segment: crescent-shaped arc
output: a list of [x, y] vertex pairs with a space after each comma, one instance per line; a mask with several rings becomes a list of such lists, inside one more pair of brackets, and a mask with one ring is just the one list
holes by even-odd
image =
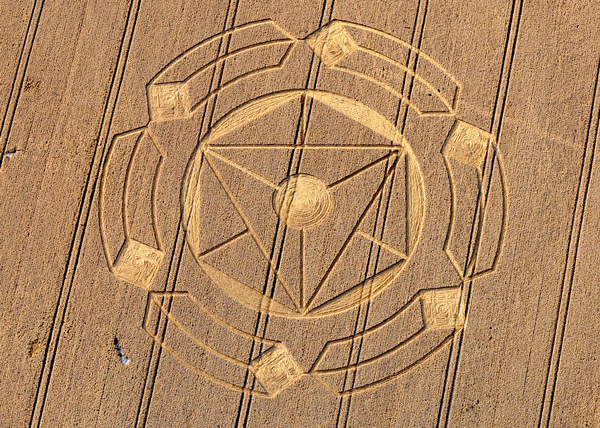
[[345, 292], [317, 307], [309, 311], [306, 315], [308, 317], [320, 317], [329, 316], [340, 312], [346, 309], [350, 306], [353, 306], [375, 297], [385, 289], [400, 273], [404, 265], [405, 261], [403, 260], [380, 272], [368, 279], [356, 285]]
[[[503, 160], [501, 153], [498, 148], [496, 141], [491, 141], [495, 152], [499, 170], [502, 193], [502, 200], [503, 204], [501, 225], [497, 245], [497, 249], [490, 267], [479, 272], [474, 272], [470, 278], [470, 280], [475, 280], [492, 272], [496, 269], [499, 262], [505, 238], [506, 232], [508, 205], [508, 198], [506, 184], [505, 172]], [[487, 200], [488, 195], [486, 195]]]
[[114, 265], [113, 257], [108, 246], [108, 240], [106, 234], [104, 212], [106, 181], [113, 153], [116, 147], [117, 142], [121, 139], [139, 133], [138, 138], [144, 131], [146, 127], [140, 127], [118, 134], [114, 135], [104, 161], [100, 180], [98, 204], [98, 212], [100, 235], [103, 250], [110, 272], [114, 273], [113, 265]]
[[[451, 206], [449, 222], [445, 240], [443, 246], [443, 250], [453, 266], [462, 281], [469, 281], [477, 279], [494, 271], [498, 265], [505, 237], [506, 230], [508, 203], [504, 165], [502, 155], [497, 146], [497, 143], [493, 137], [490, 142], [494, 151], [498, 166], [500, 177], [500, 185], [502, 193], [502, 217], [500, 231], [494, 256], [491, 267], [479, 272], [468, 273], [474, 262], [470, 264], [463, 270], [454, 256], [450, 248], [452, 241], [456, 219], [455, 214], [457, 202], [456, 187], [453, 170], [448, 156], [442, 153], [443, 159], [449, 180], [450, 184], [451, 202]], [[480, 217], [478, 223], [477, 229], [482, 228], [483, 222], [483, 204], [479, 204]], [[477, 170], [479, 186], [482, 189], [482, 179], [481, 172]], [[485, 198], [489, 197], [486, 193]]]
[[[147, 303], [146, 312], [142, 326], [145, 331], [157, 344], [182, 364], [193, 371], [220, 385], [230, 388], [237, 391], [265, 397], [271, 397], [268, 393], [245, 387], [241, 387], [232, 383], [219, 378], [211, 374], [204, 370], [197, 367], [189, 362], [177, 351], [165, 343], [165, 341], [156, 334], [148, 325], [151, 304], [156, 304], [158, 307], [160, 312], [164, 314], [169, 313], [161, 307], [155, 299], [155, 296], [151, 296]], [[174, 292], [173, 295], [187, 294], [187, 292], [182, 293]], [[209, 347], [208, 352], [214, 352], [216, 351]], [[167, 293], [154, 293], [157, 295], [163, 295]], [[234, 364], [240, 366], [236, 362], [230, 361]], [[206, 349], [205, 343], [204, 346], [198, 345], [205, 349]], [[229, 361], [230, 357], [225, 360]], [[233, 327], [227, 326], [231, 329]]]
[[328, 390], [337, 396], [347, 396], [353, 394], [362, 392], [373, 387], [377, 387], [396, 379], [402, 376], [415, 367], [426, 361], [434, 355], [453, 339], [455, 333], [453, 331], [441, 341], [441, 342], [428, 352], [416, 360], [394, 373], [390, 375], [372, 382], [340, 392], [332, 387], [323, 380], [319, 375], [312, 373], [312, 377], [325, 387]]
[[300, 317], [301, 314], [293, 310], [247, 285], [227, 274], [217, 269], [205, 262], [199, 260], [199, 264], [204, 271], [217, 286], [240, 303], [257, 311], [287, 317]]
[[288, 102], [304, 94], [321, 102], [380, 135], [395, 143], [389, 147], [393, 149], [395, 145], [406, 146], [406, 140], [395, 126], [380, 113], [367, 105], [346, 96], [327, 91], [319, 90], [291, 89], [274, 92], [258, 97], [239, 106], [216, 122], [209, 133], [203, 139], [200, 145], [209, 145], [213, 141], [221, 137]]
[[271, 19], [264, 19], [250, 22], [230, 29], [226, 31], [211, 36], [199, 42], [174, 58], [157, 73], [150, 81], [147, 85], [151, 85], [157, 82], [166, 72], [188, 56], [192, 55], [196, 51], [217, 40], [231, 35], [237, 32], [262, 25], [269, 25], [275, 28], [284, 35], [289, 38], [290, 42], [294, 42], [298, 40], [290, 33], [282, 27], [277, 24]]
[[426, 201], [425, 189], [422, 172], [419, 163], [416, 161], [414, 153], [411, 148], [407, 145], [406, 162], [406, 168], [407, 212], [407, 253], [411, 254], [417, 244], [421, 234], [424, 221]]
[[459, 90], [463, 88], [459, 80], [451, 73], [443, 67], [440, 63], [435, 60], [428, 54], [420, 49], [401, 39], [378, 29], [351, 21], [335, 20], [331, 22], [337, 21], [346, 26], [357, 28], [374, 33], [397, 43], [398, 43], [407, 48], [412, 52], [425, 59], [439, 69], [452, 80]]
[[181, 189], [182, 193], [183, 207], [182, 225], [186, 234], [186, 241], [194, 255], [199, 252], [199, 237], [193, 233], [187, 233], [188, 230], [195, 230], [199, 227], [200, 221], [201, 193], [199, 189], [199, 179], [204, 155], [202, 151], [198, 150], [193, 162], [188, 167], [188, 171], [185, 175], [185, 179]]

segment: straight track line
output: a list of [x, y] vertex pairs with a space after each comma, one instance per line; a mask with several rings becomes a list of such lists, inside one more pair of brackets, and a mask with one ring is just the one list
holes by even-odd
[[579, 184], [576, 196], [570, 235], [557, 310], [556, 318], [554, 324], [554, 334], [550, 352], [546, 378], [539, 411], [538, 428], [546, 427], [550, 424], [555, 392], [559, 370], [564, 338], [568, 316], [580, 241], [587, 201], [600, 125], [599, 99], [600, 61], [597, 70], [588, 126], [587, 138], [582, 159]]
[[[302, 151], [299, 152], [296, 166], [294, 169], [294, 160], [296, 156], [296, 149], [305, 142], [312, 110], [312, 100], [308, 104], [303, 97], [303, 102], [294, 140], [296, 148], [293, 150], [288, 167], [288, 176], [292, 173], [293, 169], [298, 174], [302, 159]], [[278, 220], [276, 227], [276, 231], [271, 254], [271, 259], [277, 254], [276, 270], [280, 267], [287, 231], [287, 227]], [[259, 324], [263, 323], [263, 315], [259, 313], [256, 320], [255, 327], [255, 335], [259, 335], [258, 329], [262, 331], [259, 336], [265, 339], [270, 317], [267, 313], [264, 317], [264, 322], [261, 330]], [[277, 281], [276, 277], [269, 281], [271, 271], [269, 271], [265, 279], [264, 294], [268, 291], [269, 297], [273, 298], [276, 289]], [[243, 418], [243, 427], [246, 428], [249, 422], [249, 417], [253, 399], [252, 395], [248, 396]], [[313, 52], [305, 86], [307, 89], [311, 87], [311, 80], [313, 73], [315, 62], [315, 55]], [[324, 0], [320, 20], [319, 29], [325, 24], [325, 17], [328, 0]], [[318, 62], [314, 76], [314, 80], [312, 83], [312, 88], [316, 88], [321, 64]], [[250, 365], [254, 357], [255, 346], [253, 342], [251, 349], [248, 362]], [[331, 20], [332, 13], [335, 0], [331, 0], [329, 15], [327, 21]], [[277, 241], [280, 234], [279, 231], [283, 228], [279, 249], [277, 251]], [[257, 355], [262, 352], [263, 345], [260, 343]], [[254, 388], [257, 379], [253, 378], [251, 388]], [[241, 407], [245, 398], [243, 393], [240, 400]], [[246, 386], [248, 379], [248, 371], [245, 378], [244, 386]], [[237, 428], [241, 419], [241, 412], [238, 417]], [[267, 290], [271, 282], [271, 290]], [[308, 108], [308, 113], [304, 110]]]
[[18, 103], [20, 99], [32, 49], [37, 32], [44, 3], [44, 0], [35, 0], [29, 20], [25, 37], [20, 51], [18, 63], [12, 83], [7, 106], [0, 127], [0, 144], [2, 147], [0, 155], [0, 168], [1, 168], [8, 142]]
[[[415, 44], [415, 41], [418, 37], [417, 48], [420, 49], [422, 44], [429, 4], [429, 0], [426, 0], [423, 7], [421, 0], [419, 0], [410, 42], [411, 46]], [[336, 427], [339, 427], [344, 399], [347, 402], [343, 427], [347, 427], [350, 419], [352, 400], [352, 394], [347, 397], [341, 397], [337, 416]], [[394, 186], [394, 174], [391, 181], [390, 186], [385, 204], [384, 213], [381, 228], [381, 239], [383, 239], [392, 194]], [[380, 221], [380, 213], [384, 199], [383, 193], [380, 198], [376, 214], [376, 219], [373, 231], [374, 237], [377, 233], [378, 224]], [[360, 330], [364, 332], [368, 323], [371, 306], [370, 298], [367, 302], [363, 322]], [[371, 244], [369, 252], [368, 262], [364, 277], [366, 282], [369, 275], [372, 255], [375, 246]], [[354, 330], [354, 336], [358, 335], [361, 315], [362, 304], [358, 309]], [[404, 134], [408, 116], [408, 106], [404, 112], [402, 119], [401, 133]], [[395, 121], [395, 125], [398, 126], [403, 105], [402, 99], [398, 105]], [[361, 338], [359, 341], [357, 355], [355, 359], [358, 364], [365, 339]], [[408, 100], [412, 94], [414, 82], [414, 76], [409, 77]], [[376, 253], [373, 272], [377, 272], [380, 254], [380, 247]], [[359, 371], [352, 371], [351, 391], [354, 390], [357, 373]], [[353, 358], [354, 346], [354, 341], [353, 339], [348, 360], [348, 367], [351, 363]], [[416, 71], [418, 64], [418, 54], [416, 54], [411, 70]], [[406, 75], [403, 80], [402, 92], [403, 94], [407, 79]], [[347, 383], [348, 373], [345, 374], [344, 381], [344, 390]], [[412, 51], [409, 55], [408, 67], [410, 64], [410, 60], [412, 56]], [[386, 166], [386, 172], [389, 164], [389, 159]]]
[[[151, 351], [145, 380], [143, 393], [139, 405], [135, 423], [135, 427], [145, 427], [147, 423], [162, 354], [162, 347], [154, 343]], [[185, 246], [185, 232], [180, 221], [178, 224], [173, 248], [173, 252], [170, 260], [167, 278], [164, 287], [164, 291], [175, 291], [178, 279]], [[224, 32], [229, 28], [234, 26], [239, 0], [229, 0], [222, 31]], [[216, 95], [213, 102], [211, 111], [207, 120], [207, 112], [210, 106], [206, 105], [201, 121], [198, 138], [199, 141], [206, 123], [210, 126], [216, 106], [218, 95]], [[161, 337], [161, 342], [164, 342], [166, 335], [168, 323], [168, 319], [159, 314], [155, 331], [156, 335]], [[211, 77], [210, 87], [212, 90], [219, 67], [215, 67]], [[219, 86], [223, 75], [224, 68], [226, 64], [224, 62], [220, 67], [220, 74], [217, 80], [217, 87]], [[171, 311], [173, 299], [168, 301], [167, 310], [167, 314]], [[223, 46], [223, 39], [220, 40], [218, 50], [218, 56]], [[230, 35], [224, 52], [227, 53], [231, 37]], [[231, 14], [233, 2], [236, 3], [233, 14]]]
[[39, 427], [42, 421], [43, 413], [60, 338], [77, 267], [88, 220], [92, 205], [92, 201], [99, 178], [100, 172], [100, 167], [105, 156], [108, 138], [116, 104], [120, 90], [124, 71], [127, 61], [139, 10], [141, 0], [132, 0], [129, 10], [119, 52], [113, 73], [108, 96], [102, 116], [100, 128], [91, 164], [80, 205], [72, 241], [54, 316], [50, 330], [50, 336], [45, 353], [39, 382], [29, 423], [30, 427]]
[[[495, 104], [490, 125], [490, 131], [496, 138], [496, 142], [500, 141], [502, 127], [512, 72], [523, 8], [523, 0], [513, 0], [511, 8], [511, 15], [508, 28]], [[453, 401], [456, 382], [467, 322], [468, 312], [472, 295], [474, 281], [470, 281], [462, 285], [467, 288], [465, 305], [465, 327], [458, 333], [457, 345], [449, 356], [449, 361], [454, 360], [454, 364], [449, 364], [451, 370], [447, 372], [446, 386], [448, 378], [452, 378], [450, 386], [445, 388], [441, 402], [437, 427], [443, 426], [447, 427], [449, 423], [451, 408]], [[485, 176], [485, 169], [490, 168], [485, 201], [481, 201], [483, 186], [479, 192], [471, 232], [470, 242], [472, 242], [477, 226], [477, 214], [480, 204], [484, 204], [481, 216], [485, 218], [487, 205], [499, 143], [497, 143], [497, 147], [493, 153], [491, 161], [485, 160], [486, 164], [482, 176]], [[475, 260], [475, 272], [479, 249], [479, 245], [472, 253]], [[471, 245], [469, 245], [465, 266], [470, 263], [469, 256], [471, 252]]]

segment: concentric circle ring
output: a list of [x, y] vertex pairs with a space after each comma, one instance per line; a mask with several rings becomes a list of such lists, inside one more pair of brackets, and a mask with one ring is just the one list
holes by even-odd
[[295, 229], [302, 229], [316, 225], [324, 219], [330, 211], [332, 207], [332, 201], [330, 193], [326, 185], [319, 179], [311, 175], [305, 174], [297, 174], [289, 177], [282, 181], [273, 195], [273, 207], [279, 218], [288, 226]]

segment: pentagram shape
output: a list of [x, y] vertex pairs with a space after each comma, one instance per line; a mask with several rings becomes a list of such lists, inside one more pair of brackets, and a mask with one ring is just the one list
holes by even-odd
[[[309, 318], [328, 316], [342, 312], [376, 296], [389, 286], [400, 273], [416, 246], [421, 232], [425, 209], [423, 178], [414, 153], [400, 132], [380, 113], [349, 97], [318, 90], [287, 90], [266, 95], [250, 101], [234, 109], [217, 122], [201, 141], [189, 164], [182, 192], [183, 222], [189, 247], [203, 270], [214, 283], [236, 301], [254, 310], [284, 317]], [[307, 102], [317, 102], [363, 126], [390, 143], [346, 145], [325, 142], [307, 143], [307, 118], [300, 117], [299, 142], [246, 144], [237, 139], [236, 132], [243, 126], [277, 113], [278, 109], [299, 100], [305, 106]], [[398, 188], [404, 199], [405, 212], [396, 215], [406, 216], [405, 248], [398, 248], [374, 236], [367, 226], [385, 189]], [[276, 178], [277, 172], [265, 173], [265, 165], [273, 165], [274, 171], [289, 161], [294, 152], [301, 152], [308, 157], [327, 159], [339, 150], [351, 151], [353, 159], [365, 159], [360, 166], [332, 180], [303, 172]], [[240, 221], [239, 229], [217, 245], [205, 250], [199, 237], [204, 228], [219, 230], [219, 219], [229, 216], [224, 214], [206, 220], [206, 211], [214, 183], [218, 183], [219, 191], [227, 195], [231, 209]], [[368, 278], [364, 279], [364, 269], [351, 260], [370, 246], [376, 247], [386, 262]], [[274, 273], [278, 290], [272, 297], [265, 294], [261, 285], [251, 278], [260, 278], [260, 270]], [[281, 260], [271, 259], [277, 232], [285, 229], [287, 238]], [[325, 248], [333, 229], [344, 238]], [[298, 263], [299, 281], [295, 281], [288, 274], [293, 263]], [[352, 205], [341, 210], [336, 208], [336, 198], [352, 201]], [[227, 135], [233, 135], [234, 144], [228, 142]], [[245, 150], [246, 156], [231, 156]], [[363, 273], [351, 276], [353, 268]]]

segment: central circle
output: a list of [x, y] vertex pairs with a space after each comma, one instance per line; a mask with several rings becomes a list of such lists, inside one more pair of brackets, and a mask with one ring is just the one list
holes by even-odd
[[277, 215], [287, 226], [297, 229], [302, 229], [315, 225], [324, 219], [331, 209], [332, 205], [331, 195], [326, 185], [319, 179], [313, 176], [306, 174], [296, 174], [289, 177], [282, 181], [279, 186], [275, 191], [273, 197], [273, 207]]

